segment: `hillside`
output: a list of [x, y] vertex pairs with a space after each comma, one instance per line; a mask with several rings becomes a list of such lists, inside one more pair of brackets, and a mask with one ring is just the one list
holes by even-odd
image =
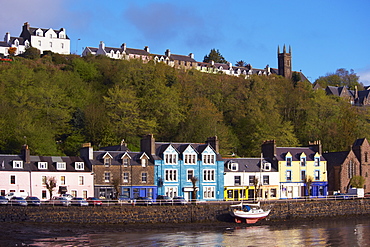
[[334, 151], [347, 150], [356, 138], [367, 137], [370, 129], [368, 108], [356, 108], [339, 98], [326, 96], [322, 90], [314, 91], [311, 84], [307, 82], [294, 83], [280, 76], [256, 76], [246, 79], [231, 76], [201, 73], [195, 70], [185, 71], [172, 68], [163, 64], [144, 64], [139, 61], [114, 60], [104, 57], [93, 57], [63, 56], [56, 54], [51, 54], [33, 60], [17, 57], [13, 63], [0, 63], [0, 153], [19, 153], [22, 144], [27, 143], [33, 154], [44, 155], [77, 155], [82, 142], [91, 142], [95, 148], [119, 144], [123, 138], [131, 150], [138, 150], [141, 136], [148, 133], [153, 133], [157, 141], [196, 142], [204, 142], [207, 137], [217, 135], [220, 140], [221, 153], [225, 155], [235, 153], [240, 156], [259, 156], [261, 142], [268, 139], [276, 139], [278, 146], [308, 145], [308, 141], [321, 140], [325, 151]]

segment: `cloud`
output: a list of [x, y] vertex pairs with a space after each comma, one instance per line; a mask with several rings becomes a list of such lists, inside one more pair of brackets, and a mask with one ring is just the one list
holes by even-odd
[[357, 73], [360, 77], [359, 81], [363, 83], [366, 86], [370, 85], [370, 66], [368, 66], [364, 68], [359, 70], [359, 72]]
[[158, 43], [179, 40], [189, 46], [195, 46], [209, 43], [212, 39], [211, 31], [212, 27], [206, 27], [205, 21], [202, 16], [197, 13], [195, 9], [189, 7], [177, 5], [170, 3], [157, 3], [159, 2], [149, 4], [144, 7], [138, 5], [132, 4], [124, 11], [123, 18], [136, 28], [146, 39]]

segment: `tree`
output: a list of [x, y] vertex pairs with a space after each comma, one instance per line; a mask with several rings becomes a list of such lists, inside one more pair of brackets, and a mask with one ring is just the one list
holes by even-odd
[[262, 196], [262, 194], [259, 195], [259, 191], [261, 193], [263, 192], [259, 190], [261, 190], [261, 186], [262, 186], [260, 182], [259, 183], [259, 178], [256, 176], [255, 175], [253, 180], [254, 190], [254, 201], [257, 201], [258, 197], [258, 196]]
[[23, 57], [34, 60], [35, 59], [40, 58], [40, 54], [41, 54], [40, 50], [37, 50], [39, 49], [32, 47], [28, 47], [30, 48], [26, 48], [25, 52], [22, 55]]
[[50, 199], [52, 198], [54, 188], [56, 188], [57, 182], [55, 177], [46, 177], [44, 181], [44, 183], [46, 187], [47, 190], [49, 191]]
[[198, 178], [194, 176], [191, 178], [192, 186], [193, 186], [192, 197], [193, 202], [195, 203], [197, 198], [197, 189], [198, 189], [196, 185], [196, 184], [198, 180]]
[[357, 175], [358, 176], [353, 176], [350, 181], [350, 185], [354, 188], [362, 188], [364, 187], [365, 179], [364, 177]]
[[227, 62], [223, 56], [221, 54], [217, 48], [217, 50], [215, 49], [211, 49], [210, 53], [209, 54], [204, 56], [204, 58], [203, 62], [208, 63], [211, 61], [212, 61], [216, 63], [227, 63]]
[[328, 86], [334, 86], [339, 87], [344, 86], [351, 90], [355, 90], [357, 86], [358, 91], [359, 90], [363, 90], [363, 86], [359, 81], [359, 76], [355, 73], [353, 69], [349, 71], [343, 68], [339, 68], [341, 69], [337, 69], [335, 73], [327, 73], [326, 76], [319, 77], [315, 82], [314, 85], [318, 84], [322, 87], [325, 88]]
[[311, 188], [311, 186], [313, 182], [313, 177], [309, 175], [310, 176], [306, 176], [305, 180], [307, 195], [310, 196]]
[[15, 56], [17, 49], [16, 47], [10, 47], [9, 49], [8, 47], [8, 52], [10, 56]]
[[112, 180], [112, 184], [113, 186], [115, 191], [114, 194], [114, 198], [118, 198], [118, 197], [120, 193], [120, 187], [121, 181], [120, 183], [120, 178], [115, 178]]
[[241, 60], [239, 61], [237, 61], [235, 65], [236, 66], [240, 67], [244, 67], [248, 65], [247, 64], [245, 61]]

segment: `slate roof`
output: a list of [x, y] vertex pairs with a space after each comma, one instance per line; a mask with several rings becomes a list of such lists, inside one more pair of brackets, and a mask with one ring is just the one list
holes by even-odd
[[[1, 154], [0, 157], [0, 171], [41, 171], [50, 172], [54, 171], [63, 172], [84, 172], [91, 171], [85, 162], [84, 170], [76, 170], [74, 163], [77, 162], [84, 162], [80, 157], [74, 156], [30, 156], [30, 163], [25, 163], [21, 155], [5, 155]], [[23, 160], [23, 169], [13, 168], [13, 160]], [[56, 170], [56, 162], [66, 162], [66, 170]], [[48, 169], [38, 169], [38, 162], [48, 162]]]
[[[41, 29], [44, 35], [50, 28], [46, 29], [47, 28], [40, 28], [30, 27], [29, 29], [29, 33], [32, 35], [36, 36], [36, 31], [40, 29], [40, 31]], [[62, 28], [58, 30], [52, 29], [58, 36], [59, 38], [59, 33], [64, 29]], [[70, 39], [69, 38], [66, 33], [66, 39]]]
[[356, 139], [353, 145], [354, 146], [362, 146], [366, 138], [359, 138], [361, 139]]
[[[304, 152], [306, 156], [306, 160], [309, 161], [313, 161], [314, 159], [314, 155], [317, 153], [314, 151], [309, 147], [276, 147], [276, 157], [278, 161], [285, 161], [285, 156], [286, 156], [288, 152], [290, 152], [292, 156], [292, 160], [295, 161], [299, 161], [300, 159], [300, 155]], [[326, 159], [322, 158], [320, 159], [326, 161], [324, 160]]]
[[336, 152], [324, 153], [323, 156], [326, 159], [328, 166], [340, 166], [348, 156], [350, 151], [342, 151], [340, 152]]
[[[261, 159], [259, 158], [231, 158], [233, 159], [226, 158], [228, 159], [223, 159], [225, 162], [225, 171], [232, 171], [227, 168], [230, 161], [231, 162], [235, 162], [239, 164], [238, 166], [238, 170], [232, 172], [261, 172], [259, 171], [267, 172], [263, 170], [261, 170]], [[277, 168], [276, 170], [271, 164], [271, 170], [268, 172], [277, 172]], [[267, 162], [264, 158], [262, 161], [263, 163]]]
[[183, 55], [171, 54], [170, 57], [171, 60], [185, 61], [190, 62], [195, 62], [197, 61], [189, 56]]
[[[113, 158], [111, 165], [113, 166], [117, 165], [118, 166], [122, 165], [122, 157], [126, 152], [131, 158], [130, 165], [140, 165], [141, 167], [141, 162], [140, 157], [142, 156], [143, 152], [119, 151], [113, 151], [99, 150], [97, 151], [93, 151], [93, 160], [90, 160], [91, 164], [94, 165], [104, 165], [104, 160], [103, 158], [106, 153], [109, 153]], [[149, 161], [149, 165], [153, 165], [150, 163]]]

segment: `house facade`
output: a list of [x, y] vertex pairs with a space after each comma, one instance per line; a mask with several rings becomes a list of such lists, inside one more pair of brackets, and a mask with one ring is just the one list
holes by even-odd
[[278, 167], [280, 179], [280, 198], [297, 198], [307, 196], [313, 196], [318, 197], [327, 195], [328, 188], [327, 173], [327, 166], [325, 158], [322, 156], [321, 147], [321, 143], [318, 141], [310, 144], [309, 147], [276, 147], [276, 142], [273, 140], [269, 141], [265, 141], [262, 146], [262, 152], [265, 159]]
[[102, 148], [100, 150], [94, 151], [90, 145], [87, 145], [81, 149], [81, 157], [91, 165], [94, 176], [94, 195], [99, 198], [104, 199], [113, 199], [119, 196], [129, 199], [135, 199], [139, 197], [144, 197], [155, 198], [157, 193], [157, 187], [154, 183], [154, 166], [145, 152], [131, 152], [127, 147], [123, 141], [121, 145]]
[[[195, 190], [197, 200], [203, 200], [207, 201], [214, 200], [223, 200], [223, 186], [224, 182], [223, 177], [224, 168], [223, 161], [219, 153], [218, 142], [217, 137], [208, 138], [207, 143], [175, 143], [155, 142], [153, 135], [146, 135], [141, 141], [141, 148], [143, 152], [147, 153], [154, 165], [154, 179], [158, 188], [157, 195], [164, 195], [172, 198], [176, 196], [182, 196], [187, 200], [191, 200]], [[191, 181], [196, 178], [195, 184]]]
[[27, 48], [32, 47], [36, 48], [40, 50], [41, 54], [45, 51], [51, 51], [55, 53], [64, 54], [70, 54], [70, 40], [66, 33], [65, 27], [57, 30], [51, 28], [47, 29], [31, 27], [27, 21], [22, 27], [22, 31], [19, 37], [12, 37], [9, 32], [5, 34], [4, 41], [0, 43], [0, 54], [3, 54], [3, 56], [9, 56], [9, 48], [12, 47], [16, 48], [15, 55], [23, 54]]
[[1, 164], [0, 171], [0, 194], [4, 195], [10, 192], [27, 192], [29, 195], [36, 196], [43, 200], [50, 199], [50, 194], [46, 187], [45, 182], [52, 178], [56, 180], [56, 186], [53, 192], [52, 196], [56, 196], [60, 194], [69, 193], [76, 197], [85, 197], [93, 196], [93, 177], [89, 168], [80, 157], [45, 156], [31, 156], [28, 146], [23, 145], [21, 155], [0, 155], [0, 160]]
[[232, 201], [257, 199], [267, 200], [280, 198], [279, 190], [280, 184], [279, 177], [279, 173], [275, 167], [273, 167], [271, 163], [263, 159], [255, 158], [224, 158], [225, 165], [224, 166], [224, 200], [228, 201]]

